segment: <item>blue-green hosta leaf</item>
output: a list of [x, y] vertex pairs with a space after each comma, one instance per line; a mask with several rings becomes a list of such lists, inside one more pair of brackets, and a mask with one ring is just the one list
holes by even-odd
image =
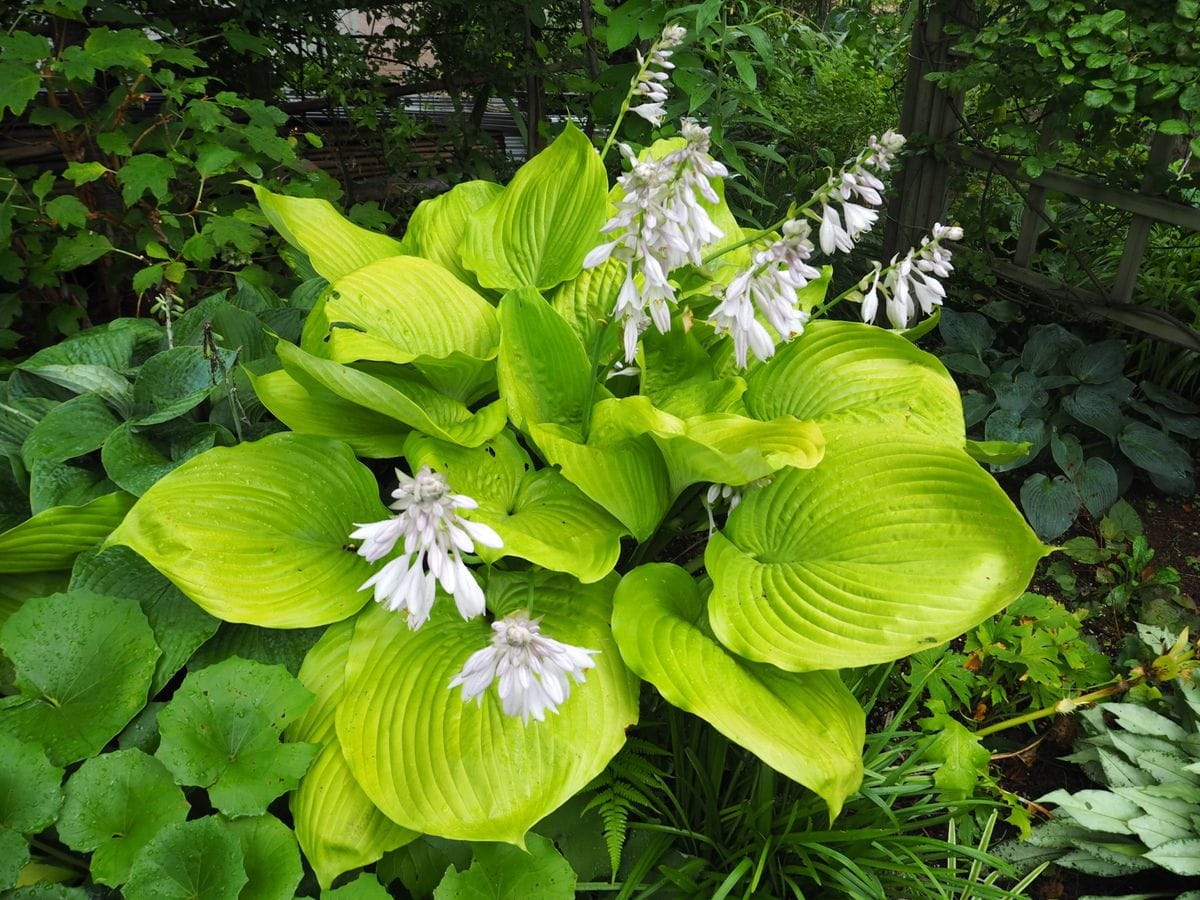
[[586, 584], [597, 581], [612, 571], [618, 559], [624, 527], [554, 469], [535, 470], [527, 453], [518, 444], [507, 430], [480, 448], [463, 448], [414, 434], [404, 450], [414, 471], [423, 464], [445, 474], [453, 489], [476, 500], [481, 506], [469, 514], [471, 519], [488, 525], [497, 531], [504, 543], [498, 551], [480, 546], [475, 549], [487, 563], [506, 556], [524, 559], [552, 570], [574, 575]]
[[1077, 484], [1081, 501], [1096, 520], [1105, 515], [1119, 497], [1118, 477], [1116, 470], [1108, 461], [1100, 457], [1092, 457], [1087, 459], [1077, 478]]
[[123, 892], [127, 900], [196, 900], [203, 898], [234, 900], [247, 882], [240, 841], [226, 823], [214, 815], [166, 826], [136, 856]]
[[215, 424], [184, 421], [171, 421], [156, 427], [138, 426], [126, 423], [115, 429], [107, 438], [102, 449], [101, 459], [107, 474], [118, 486], [136, 496], [143, 494], [159, 479], [187, 460], [213, 447], [217, 442], [232, 443], [232, 436], [223, 428]]
[[1155, 475], [1166, 478], [1185, 479], [1191, 477], [1192, 463], [1189, 454], [1163, 431], [1139, 422], [1129, 422], [1118, 436], [1118, 444], [1123, 454], [1136, 465]]
[[57, 826], [58, 834], [66, 845], [77, 851], [94, 852], [90, 862], [91, 877], [99, 883], [114, 887], [126, 882], [134, 858], [163, 828], [186, 820], [190, 806], [168, 770], [160, 761], [135, 748], [105, 754], [86, 760], [67, 782], [65, 803]]
[[313, 356], [291, 345], [281, 342], [277, 349], [286, 371], [306, 389], [313, 385], [321, 387], [342, 398], [399, 422], [413, 429], [437, 438], [466, 446], [477, 446], [497, 434], [507, 422], [507, 412], [503, 401], [494, 402], [474, 413], [465, 405], [394, 369], [395, 374], [384, 374], [381, 368], [370, 372]]
[[159, 651], [147, 621], [134, 601], [99, 595], [84, 590], [30, 599], [0, 627], [0, 647], [15, 666], [17, 694], [0, 700], [0, 731], [42, 746], [52, 762], [61, 766], [96, 754], [144, 707]]
[[164, 341], [164, 331], [157, 322], [144, 318], [120, 318], [104, 325], [89, 329], [52, 346], [39, 351], [20, 364], [22, 370], [36, 373], [45, 366], [100, 366], [119, 372], [126, 372], [135, 367]]
[[516, 427], [527, 432], [533, 425], [554, 424], [580, 430], [595, 389], [591, 364], [583, 344], [564, 319], [532, 287], [508, 291], [501, 302], [500, 317], [503, 333], [497, 365], [497, 373], [501, 395], [507, 402], [509, 417]]
[[340, 620], [358, 610], [369, 597], [357, 589], [370, 575], [370, 565], [346, 545], [354, 524], [381, 520], [388, 515], [378, 498], [378, 484], [345, 444], [314, 436], [285, 433], [229, 448], [215, 448], [183, 464], [146, 491], [107, 543], [129, 545], [207, 612], [225, 620], [279, 628], [310, 627]]
[[336, 736], [335, 718], [337, 706], [345, 695], [345, 664], [354, 630], [353, 619], [329, 627], [320, 641], [307, 653], [298, 678], [315, 696], [314, 702], [286, 731], [287, 740], [317, 743], [322, 748], [289, 800], [298, 840], [323, 889], [344, 872], [376, 862], [383, 854], [415, 839], [419, 834], [393, 823], [370, 801], [349, 770]]
[[303, 384], [281, 369], [262, 375], [249, 374], [250, 380], [259, 399], [268, 410], [294, 432], [340, 439], [350, 445], [356, 455], [369, 458], [391, 458], [401, 455], [408, 429], [394, 419], [342, 398], [313, 380]]
[[827, 445], [825, 459], [815, 469], [783, 469], [766, 488], [747, 491], [741, 505], [730, 514], [725, 530], [712, 535], [704, 558], [715, 585], [708, 605], [715, 634], [733, 652], [794, 671], [858, 666], [895, 659], [950, 639], [1003, 608], [1023, 592], [1039, 559], [1047, 552], [999, 486], [966, 453], [945, 441], [891, 428], [844, 428]]
[[123, 415], [131, 414], [133, 400], [132, 385], [125, 377], [107, 366], [81, 364], [71, 365], [44, 364], [26, 371], [32, 371], [41, 378], [79, 394], [94, 393]]
[[254, 816], [263, 814], [271, 800], [295, 787], [319, 749], [316, 745], [305, 743], [279, 743], [283, 729], [308, 706], [314, 696], [281, 666], [270, 666], [235, 658], [188, 675], [169, 703], [157, 715], [162, 740], [155, 756], [170, 769], [178, 783], [206, 787], [214, 807], [231, 816]]
[[1126, 420], [1119, 402], [1101, 388], [1094, 385], [1081, 385], [1074, 394], [1063, 398], [1063, 409], [1076, 420], [1115, 440]]
[[483, 897], [492, 900], [526, 900], [537, 897], [541, 900], [574, 900], [577, 877], [571, 866], [547, 839], [531, 832], [527, 838], [527, 851], [503, 844], [478, 843], [474, 845], [474, 856], [471, 866], [462, 872], [450, 868], [433, 893], [434, 900], [478, 900]]
[[1020, 491], [1021, 506], [1033, 528], [1042, 539], [1051, 540], [1063, 534], [1073, 523], [1079, 511], [1081, 499], [1076, 485], [1063, 476], [1056, 476], [1052, 479], [1043, 473], [1035, 473], [1024, 482]]
[[238, 900], [292, 900], [303, 875], [300, 853], [294, 832], [271, 814], [256, 817], [236, 819], [228, 822], [228, 827], [237, 838], [242, 851], [243, 865], [248, 881], [238, 894]]
[[827, 802], [832, 817], [837, 815], [846, 797], [857, 789], [862, 779], [861, 754], [866, 721], [861, 708], [835, 672], [792, 673], [735, 656], [714, 639], [708, 624], [704, 602], [692, 578], [681, 568], [663, 563], [641, 566], [625, 576], [616, 592], [612, 627], [623, 657], [635, 672], [652, 683], [669, 702], [706, 720], [720, 732], [751, 751], [775, 769], [813, 790]]
[[135, 419], [131, 420], [134, 425], [149, 425], [165, 422], [191, 410], [204, 401], [223, 380], [223, 371], [233, 367], [236, 356], [234, 352], [218, 349], [221, 360], [210, 359], [199, 346], [178, 346], [154, 355], [141, 366], [133, 386], [133, 396]]
[[100, 448], [108, 436], [120, 423], [98, 396], [84, 393], [52, 408], [30, 432], [21, 448], [21, 456], [27, 468], [32, 468], [37, 461], [59, 462], [80, 456]]
[[833, 428], [860, 425], [883, 425], [934, 438], [961, 448], [964, 438], [962, 403], [954, 381], [935, 357], [918, 349], [903, 338], [878, 328], [854, 323], [826, 320], [810, 323], [803, 334], [779, 350], [775, 357], [749, 374], [745, 403], [751, 415], [766, 420], [789, 414], [802, 421], [815, 421], [831, 441]]
[[20, 834], [37, 834], [53, 823], [58, 816], [63, 800], [61, 786], [63, 770], [49, 762], [41, 746], [21, 740], [7, 733], [0, 732], [0, 757], [5, 763], [0, 768], [0, 829], [6, 828]]
[[648, 433], [660, 449], [670, 471], [672, 496], [690, 484], [709, 482], [743, 485], [768, 476], [786, 466], [810, 468], [818, 464], [824, 451], [824, 439], [819, 428], [812, 422], [801, 422], [788, 415], [767, 422], [729, 413], [714, 413], [681, 419], [655, 408], [645, 396], [604, 400], [597, 404], [593, 416], [593, 429], [602, 434], [622, 433], [630, 437]]
[[621, 522], [638, 541], [644, 541], [652, 534], [665, 514], [672, 500], [669, 471], [661, 453], [650, 437], [645, 435], [627, 440], [596, 445], [581, 442], [578, 433], [564, 426], [548, 424], [531, 426], [532, 437], [548, 462], [561, 468], [562, 474], [592, 500]]
[[284, 196], [250, 184], [266, 217], [287, 242], [306, 254], [314, 270], [330, 283], [378, 259], [399, 255], [404, 252], [402, 245], [391, 237], [361, 228], [344, 217], [327, 200]]
[[200, 646], [216, 633], [219, 622], [186, 597], [166, 578], [128, 547], [114, 546], [101, 553], [96, 549], [85, 552], [76, 561], [70, 580], [71, 590], [87, 590], [108, 596], [125, 598], [138, 602], [162, 652], [156, 664], [150, 695], [157, 694]]
[[523, 165], [503, 192], [471, 215], [460, 250], [465, 267], [474, 272], [482, 286], [504, 290], [527, 286], [546, 291], [579, 274], [585, 254], [595, 245], [605, 219], [607, 176], [598, 154], [584, 134], [570, 123], [552, 144]]
[[410, 218], [402, 242], [409, 252], [440, 264], [453, 273], [462, 282], [474, 288], [478, 284], [473, 274], [463, 266], [459, 248], [471, 214], [485, 205], [504, 191], [502, 185], [480, 180], [474, 180], [460, 183], [444, 194], [420, 202]]
[[415, 256], [399, 256], [378, 260], [337, 280], [322, 312], [333, 326], [330, 337], [330, 355], [335, 361], [344, 363], [366, 360], [415, 364], [438, 386], [450, 393], [465, 394], [479, 378], [487, 360], [494, 358], [499, 342], [499, 326], [493, 306], [440, 264]]
[[[348, 765], [368, 796], [389, 818], [414, 830], [456, 839], [501, 841], [521, 845], [529, 828], [595, 778], [625, 741], [625, 729], [637, 720], [637, 681], [625, 667], [609, 630], [612, 581], [585, 586], [567, 575], [493, 573], [488, 588], [488, 606], [499, 616], [525, 607], [532, 591], [532, 607], [547, 635], [570, 644], [600, 651], [584, 684], [576, 684], [557, 714], [529, 724], [503, 713], [493, 685], [478, 702], [463, 702], [459, 690], [447, 687], [472, 653], [488, 644], [491, 629], [480, 619], [464, 623], [447, 600], [437, 602], [431, 620], [414, 633], [404, 619], [372, 604], [357, 621], [346, 670], [346, 695], [337, 710], [337, 730]], [[453, 747], [453, 753], [414, 752], [413, 748]]]

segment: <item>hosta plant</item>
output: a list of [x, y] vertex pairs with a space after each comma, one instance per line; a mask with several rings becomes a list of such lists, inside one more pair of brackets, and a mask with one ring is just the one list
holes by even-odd
[[[864, 715], [838, 670], [896, 659], [972, 628], [1021, 594], [1045, 549], [992, 478], [967, 452], [960, 395], [943, 366], [899, 334], [866, 324], [815, 319], [840, 298], [860, 302], [868, 320], [881, 308], [898, 329], [939, 303], [957, 228], [941, 227], [914, 252], [875, 267], [847, 297], [824, 298], [831, 272], [809, 260], [845, 251], [876, 220], [883, 175], [903, 139], [884, 134], [769, 231], [743, 231], [722, 198], [724, 170], [699, 123], [683, 122], [678, 134], [639, 151], [618, 144], [627, 171], [610, 187], [601, 153], [571, 124], [505, 186], [469, 181], [420, 206], [400, 241], [353, 226], [326, 202], [254, 190], [267, 218], [329, 284], [295, 343], [279, 339], [276, 366], [259, 366], [251, 381], [260, 401], [291, 430], [194, 456], [150, 487], [109, 537], [103, 555], [129, 547], [213, 617], [273, 629], [325, 628], [298, 672], [312, 705], [278, 702], [307, 767], [290, 797], [298, 842], [323, 885], [420, 835], [526, 845], [531, 828], [603, 771], [638, 718], [641, 681], [821, 797], [833, 817], [861, 783]], [[672, 47], [685, 36], [670, 28], [643, 62], [625, 107], [657, 123]], [[217, 807], [234, 819], [261, 811], [262, 798]]]

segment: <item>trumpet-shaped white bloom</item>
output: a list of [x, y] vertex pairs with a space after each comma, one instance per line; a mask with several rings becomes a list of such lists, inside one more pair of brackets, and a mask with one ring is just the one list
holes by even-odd
[[400, 539], [404, 539], [402, 554], [386, 564], [358, 589], [374, 588], [374, 599], [390, 611], [407, 610], [409, 628], [418, 629], [428, 618], [434, 601], [437, 582], [454, 598], [461, 615], [467, 620], [484, 613], [485, 607], [484, 594], [460, 554], [473, 552], [476, 543], [496, 549], [503, 545], [499, 535], [489, 526], [464, 519], [458, 512], [479, 506], [471, 497], [452, 493], [444, 476], [424, 465], [414, 477], [396, 470], [399, 485], [392, 495], [397, 516], [378, 522], [357, 525], [350, 538], [362, 541], [357, 552], [369, 562], [374, 562], [391, 553]]
[[493, 623], [491, 645], [472, 654], [460, 672], [450, 681], [449, 688], [461, 686], [463, 700], [477, 699], [480, 704], [484, 693], [493, 681], [498, 681], [497, 690], [505, 715], [521, 717], [527, 724], [530, 718], [543, 722], [547, 711], [557, 713], [559, 706], [569, 697], [572, 677], [577, 684], [585, 681], [585, 670], [596, 666], [592, 657], [599, 652], [563, 643], [540, 633], [540, 619], [531, 619], [527, 611], [521, 610]]
[[638, 53], [639, 72], [635, 78], [636, 85], [632, 92], [632, 97], [645, 98], [643, 103], [629, 107], [629, 111], [645, 119], [657, 128], [666, 114], [664, 105], [669, 97], [664, 83], [669, 79], [668, 70], [675, 68], [670, 61], [674, 48], [678, 47], [686, 36], [686, 29], [677, 25], [668, 25], [651, 48], [647, 58]]
[[[809, 213], [820, 221], [819, 242], [823, 253], [830, 255], [838, 251], [850, 253], [858, 236], [871, 228], [878, 219], [878, 211], [870, 207], [882, 206], [883, 183], [874, 171], [887, 171], [905, 142], [904, 136], [889, 130], [880, 137], [871, 136], [866, 148], [839, 173], [832, 177], [814, 196], [814, 202], [821, 204], [821, 214]], [[835, 203], [841, 206], [841, 213], [834, 207]]]
[[941, 242], [962, 240], [963, 232], [962, 227], [934, 224], [931, 237], [922, 238], [920, 246], [912, 249], [902, 258], [893, 257], [887, 269], [879, 266], [859, 283], [857, 291], [847, 298], [861, 303], [861, 314], [864, 322], [871, 323], [877, 315], [880, 299], [885, 303], [887, 317], [894, 328], [903, 329], [915, 318], [917, 305], [926, 316], [942, 303], [945, 296], [944, 286], [936, 279], [948, 277], [953, 270], [951, 263], [951, 251]]

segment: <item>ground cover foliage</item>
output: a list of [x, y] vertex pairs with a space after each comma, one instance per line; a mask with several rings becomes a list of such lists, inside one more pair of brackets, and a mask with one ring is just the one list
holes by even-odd
[[[224, 138], [257, 121], [264, 147], [280, 119], [265, 106], [189, 81], [146, 134], [178, 137], [164, 188], [106, 212], [63, 224], [49, 215], [65, 184], [13, 206], [13, 234], [37, 238], [21, 265], [40, 266], [60, 241], [110, 240], [101, 254], [44, 280], [89, 307], [99, 284], [139, 279], [149, 317], [119, 317], [58, 342], [21, 327], [37, 351], [12, 357], [0, 395], [0, 652], [0, 891], [15, 897], [128, 897], [1030, 896], [1051, 861], [1098, 877], [1138, 871], [1137, 889], [1175, 897], [1198, 868], [1191, 797], [1195, 743], [1192, 574], [1164, 563], [1121, 494], [1147, 477], [1186, 496], [1194, 411], [1185, 397], [1128, 377], [1123, 348], [1044, 326], [1025, 333], [1056, 352], [1020, 351], [1023, 317], [1001, 303], [924, 324], [943, 362], [913, 345], [919, 336], [825, 318], [782, 340], [723, 317], [743, 272], [768, 272], [770, 246], [794, 247], [806, 196], [880, 123], [840, 118], [826, 141], [814, 104], [880, 97], [885, 76], [865, 63], [899, 44], [844, 7], [827, 31], [769, 6], [635, 2], [595, 9], [594, 37], [616, 55], [612, 67], [572, 82], [600, 124], [625, 114], [630, 82], [671, 20], [687, 29], [659, 123], [627, 119], [628, 159], [567, 124], [507, 184], [464, 178], [387, 236], [370, 207], [342, 213], [327, 179], [296, 174], [303, 137], [257, 149]], [[703, 176], [714, 195], [699, 204], [721, 234], [699, 258], [672, 265], [666, 330], [628, 312], [625, 244], [597, 254], [602, 227], [640, 183], [621, 174], [702, 147], [739, 177]], [[165, 42], [148, 47], [110, 23], [53, 38], [50, 58], [21, 38], [1, 45], [11, 68], [40, 62], [52, 82], [112, 39], [109, 106], [183, 62]], [[1006, 766], [1035, 756], [1047, 722], [1095, 702], [1071, 757], [1096, 784], [1025, 790]], [[407, 547], [409, 512], [444, 502], [449, 544]], [[836, 295], [826, 266], [796, 292], [802, 311], [863, 294]], [[1032, 504], [1007, 469], [1041, 467], [1056, 504]], [[89, 185], [120, 195], [133, 155], [116, 154]], [[248, 237], [193, 258], [204, 219]], [[212, 134], [189, 129], [191, 103], [225, 109]], [[238, 151], [211, 174], [194, 163], [204, 142]], [[546, 692], [504, 681], [502, 658]], [[87, 142], [96, 132], [60, 117], [55, 126]], [[537, 647], [546, 669], [529, 669], [515, 647]], [[870, 265], [838, 257], [845, 284]], [[212, 216], [187, 216], [213, 194], [222, 198]], [[684, 113], [702, 115], [707, 134], [679, 126]], [[28, 190], [37, 173], [14, 172], [13, 192]], [[801, 91], [812, 119], [785, 112]], [[547, 29], [571, 11], [545, 9]]]

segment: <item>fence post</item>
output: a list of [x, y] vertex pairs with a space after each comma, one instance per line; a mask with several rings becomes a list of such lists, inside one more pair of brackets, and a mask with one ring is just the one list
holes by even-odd
[[[1142, 257], [1155, 219], [1144, 216], [1135, 215], [1130, 224], [1118, 270], [1111, 293], [1112, 300], [1119, 303], [1129, 303], [1133, 296]], [[1150, 146], [1146, 169], [1141, 186], [1141, 194], [1158, 194], [1167, 171], [1175, 138], [1157, 131]]]

